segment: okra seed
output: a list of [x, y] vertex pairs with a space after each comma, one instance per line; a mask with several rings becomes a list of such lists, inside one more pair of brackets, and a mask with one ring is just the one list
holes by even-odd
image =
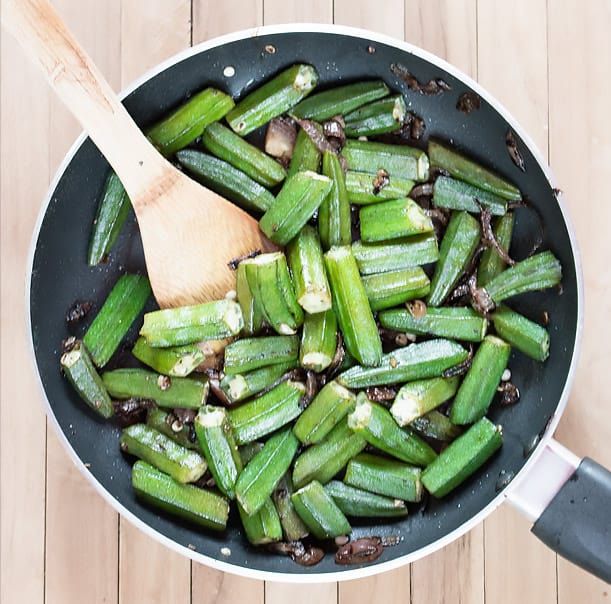
[[233, 77], [235, 74], [235, 69], [233, 66], [229, 65], [225, 67], [223, 71], [223, 75], [228, 78]]
[[346, 535], [340, 535], [335, 538], [335, 544], [340, 547], [348, 543], [350, 538]]
[[159, 375], [157, 381], [157, 385], [160, 390], [164, 391], [169, 389], [171, 385], [171, 381], [170, 377], [162, 375]]
[[235, 300], [237, 296], [237, 294], [235, 290], [230, 290], [226, 293], [225, 298], [225, 299], [230, 300]]
[[228, 547], [223, 547], [220, 549], [220, 553], [224, 556], [230, 556], [231, 554], [231, 549]]
[[506, 382], [510, 380], [511, 378], [511, 370], [508, 368], [506, 368], [503, 373], [501, 377], [501, 381]]
[[267, 52], [269, 54], [275, 54], [276, 50], [276, 48], [272, 45], [266, 45], [265, 48], [265, 52]]
[[370, 45], [370, 46], [367, 47], [367, 50], [368, 54], [374, 54], [376, 52], [376, 48], [375, 47]]
[[172, 423], [171, 428], [173, 432], [177, 433], [181, 431], [183, 427], [183, 423], [179, 420], [177, 419]]

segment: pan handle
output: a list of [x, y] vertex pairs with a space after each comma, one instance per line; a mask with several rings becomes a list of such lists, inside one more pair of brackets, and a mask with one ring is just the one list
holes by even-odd
[[543, 542], [562, 556], [605, 581], [611, 584], [611, 472], [588, 457], [580, 459], [556, 441], [551, 438], [532, 469], [507, 495], [509, 502], [533, 521], [532, 532]]

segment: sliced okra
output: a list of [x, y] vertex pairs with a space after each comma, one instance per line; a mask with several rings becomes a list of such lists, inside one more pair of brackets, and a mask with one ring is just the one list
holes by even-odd
[[315, 314], [306, 313], [303, 324], [300, 351], [300, 365], [304, 368], [319, 373], [329, 367], [333, 360], [337, 346], [337, 320], [333, 308], [324, 312]]
[[507, 210], [507, 200], [495, 194], [460, 180], [444, 176], [439, 176], [435, 181], [433, 188], [433, 201], [436, 206], [449, 209], [465, 211], [473, 213], [479, 213], [481, 208], [485, 209], [493, 215], [497, 216], [501, 216], [505, 214]]
[[150, 427], [164, 434], [182, 446], [191, 449], [199, 451], [200, 449], [192, 424], [180, 421], [173, 412], [157, 407], [153, 407], [147, 412], [146, 424]]
[[519, 350], [531, 358], [541, 362], [546, 360], [549, 355], [550, 343], [550, 336], [546, 329], [522, 315], [503, 305], [496, 308], [492, 315], [492, 319], [496, 333], [513, 347]]
[[362, 281], [372, 310], [376, 311], [391, 308], [411, 300], [422, 298], [428, 294], [430, 287], [429, 278], [421, 267], [411, 268], [374, 274], [364, 275]]
[[346, 516], [359, 517], [393, 517], [406, 516], [408, 512], [405, 502], [399, 499], [376, 494], [369, 491], [354, 487], [340, 481], [332, 480], [324, 486], [325, 491], [331, 496], [340, 509]]
[[132, 349], [132, 353], [136, 358], [156, 371], [165, 375], [179, 377], [184, 377], [188, 375], [205, 360], [205, 355], [203, 351], [194, 344], [164, 348], [150, 346], [144, 337], [139, 337]]
[[448, 442], [453, 440], [463, 432], [462, 428], [452, 423], [447, 416], [436, 410], [432, 410], [424, 415], [413, 420], [409, 427], [422, 436], [442, 442]]
[[290, 363], [298, 360], [299, 346], [299, 336], [293, 335], [291, 336], [270, 336], [255, 338], [242, 338], [230, 343], [225, 349], [224, 362], [224, 371], [226, 375], [242, 374], [266, 366]]
[[325, 252], [333, 246], [349, 245], [351, 241], [351, 220], [350, 203], [346, 187], [346, 179], [338, 157], [330, 151], [324, 151], [322, 159], [322, 173], [332, 180], [333, 184], [329, 192], [319, 207], [318, 218], [318, 229], [322, 246]]
[[297, 513], [292, 502], [291, 497], [294, 491], [290, 471], [287, 471], [282, 477], [276, 486], [272, 495], [272, 499], [278, 513], [282, 527], [284, 537], [287, 542], [292, 542], [300, 540], [306, 537], [310, 533]]
[[390, 177], [384, 172], [374, 174], [352, 170], [348, 170], [345, 176], [345, 184], [348, 198], [350, 202], [357, 205], [363, 205], [376, 204], [384, 201], [407, 197], [414, 185], [414, 181], [394, 176]]
[[433, 225], [430, 218], [416, 202], [408, 198], [402, 198], [378, 203], [366, 206], [360, 209], [360, 229], [361, 241], [368, 243], [388, 240], [431, 232], [433, 231]]
[[254, 514], [248, 515], [238, 503], [238, 508], [240, 517], [244, 531], [249, 542], [254, 545], [262, 545], [282, 540], [282, 528], [278, 513], [270, 496], [265, 502], [263, 506]]
[[[304, 129], [300, 129], [297, 134], [290, 163], [287, 172], [288, 177], [300, 171], [307, 171], [318, 172], [321, 164], [321, 152]], [[316, 123], [314, 127], [322, 133], [322, 126]]]
[[[479, 264], [477, 278], [478, 286], [482, 287], [499, 274], [506, 268], [506, 262], [499, 254], [497, 250], [494, 246], [490, 246], [482, 252]], [[493, 233], [497, 241], [504, 251], [509, 252], [512, 238], [514, 220], [514, 216], [513, 212], [509, 212], [502, 216], [497, 217], [493, 226]]]
[[263, 323], [263, 315], [260, 307], [256, 302], [252, 292], [248, 284], [244, 262], [240, 262], [237, 269], [236, 284], [236, 289], [237, 301], [241, 307], [244, 324], [243, 329], [243, 333], [248, 336], [254, 335], [261, 330]]
[[405, 101], [401, 94], [397, 94], [386, 98], [377, 100], [361, 107], [345, 115], [345, 134], [350, 137], [371, 136], [397, 131], [402, 127], [405, 117], [407, 109]]

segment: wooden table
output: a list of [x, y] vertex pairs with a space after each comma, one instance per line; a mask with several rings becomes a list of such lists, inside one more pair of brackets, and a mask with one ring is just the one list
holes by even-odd
[[[24, 279], [27, 253], [35, 218], [52, 176], [79, 129], [11, 38], [2, 34], [1, 149], [2, 370], [1, 391], [1, 601], [6, 604], [137, 603], [167, 602], [175, 604], [220, 602], [250, 604], [283, 602], [323, 604], [357, 602], [467, 603], [584, 604], [611, 602], [611, 588], [552, 554], [529, 533], [528, 523], [506, 505], [452, 546], [410, 566], [369, 579], [299, 587], [237, 578], [188, 561], [149, 539], [116, 514], [95, 492], [71, 463], [45, 419], [28, 352], [24, 318]], [[190, 45], [230, 31], [263, 24], [303, 21], [345, 24], [369, 28], [415, 43], [449, 60], [489, 89], [519, 120], [548, 159], [564, 191], [581, 245], [586, 285], [586, 313], [583, 352], [573, 392], [557, 437], [580, 455], [588, 454], [611, 467], [611, 405], [607, 383], [611, 334], [611, 303], [606, 288], [611, 285], [609, 168], [611, 160], [611, 1], [603, 0], [315, 0], [55, 0], [60, 12], [115, 88], [120, 89], [151, 66]]]

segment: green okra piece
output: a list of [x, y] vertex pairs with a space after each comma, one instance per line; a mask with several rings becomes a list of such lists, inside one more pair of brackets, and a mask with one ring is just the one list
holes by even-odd
[[132, 468], [132, 486], [139, 497], [158, 508], [207, 528], [221, 531], [225, 529], [229, 513], [229, 503], [224, 497], [212, 491], [200, 488], [190, 484], [183, 484], [176, 481], [171, 477], [143, 461], [137, 461]]
[[311, 171], [298, 172], [287, 178], [273, 204], [262, 217], [259, 222], [260, 229], [273, 241], [279, 245], [285, 245], [294, 238], [312, 217], [330, 191], [333, 184], [330, 178]]
[[481, 341], [487, 333], [488, 321], [472, 309], [465, 307], [427, 307], [424, 315], [415, 317], [407, 308], [383, 310], [379, 315], [380, 324], [384, 327], [398, 331], [412, 333], [418, 335], [430, 335], [458, 340], [477, 342]]
[[103, 383], [111, 396], [121, 399], [135, 398], [152, 399], [161, 407], [197, 409], [206, 402], [209, 391], [209, 383], [205, 376], [200, 376], [196, 379], [192, 378], [170, 377], [142, 369], [134, 369], [124, 368], [103, 372], [102, 377]]
[[351, 112], [345, 116], [345, 132], [347, 136], [355, 138], [361, 136], [372, 136], [397, 131], [402, 127], [405, 117], [407, 109], [405, 101], [402, 95], [398, 94], [369, 103]]
[[330, 480], [347, 464], [350, 459], [361, 452], [367, 444], [366, 440], [360, 435], [353, 432], [347, 425], [347, 420], [343, 418], [324, 439], [304, 450], [297, 458], [294, 463], [292, 477], [295, 487], [300, 488], [315, 479], [324, 485]]
[[428, 147], [428, 154], [431, 167], [443, 168], [452, 176], [499, 196], [509, 201], [522, 199], [520, 190], [514, 185], [483, 166], [452, 149], [433, 140], [429, 140]]
[[259, 511], [272, 494], [278, 483], [290, 466], [299, 444], [290, 427], [280, 431], [269, 438], [262, 448], [245, 467], [238, 477], [235, 488], [236, 497], [243, 510], [251, 515]]
[[256, 302], [248, 284], [246, 273], [246, 267], [243, 262], [239, 262], [237, 270], [236, 283], [236, 297], [241, 309], [244, 323], [243, 330], [243, 334], [250, 336], [254, 335], [261, 330], [263, 323], [263, 315], [260, 307]]
[[407, 197], [414, 185], [414, 181], [395, 176], [389, 177], [385, 173], [377, 174], [348, 170], [345, 176], [345, 184], [348, 197], [350, 202], [357, 205], [363, 205], [376, 204], [384, 201]]
[[441, 376], [444, 371], [466, 360], [468, 353], [461, 345], [453, 341], [445, 339], [435, 339], [412, 344], [383, 355], [382, 361], [378, 367], [365, 367], [357, 365], [340, 374], [336, 379], [340, 384], [353, 389], [377, 385], [395, 384], [414, 380]]
[[63, 372], [83, 401], [91, 408], [104, 418], [110, 418], [114, 413], [113, 405], [102, 379], [97, 372], [87, 351], [80, 341], [77, 341], [71, 350], [62, 354], [60, 361]]
[[496, 216], [503, 216], [507, 211], [507, 200], [495, 194], [460, 180], [444, 176], [439, 176], [435, 181], [433, 188], [433, 202], [435, 206], [455, 210], [465, 211], [473, 213], [480, 213], [481, 207]]
[[357, 240], [352, 245], [352, 251], [357, 263], [360, 273], [364, 275], [387, 272], [416, 267], [438, 261], [439, 251], [436, 236], [432, 233], [422, 234], [389, 242], [379, 243], [367, 243]]
[[286, 175], [286, 170], [280, 163], [247, 141], [219, 122], [214, 122], [205, 129], [202, 138], [202, 143], [210, 153], [227, 162], [257, 182], [265, 187], [273, 187], [285, 179]]
[[225, 408], [208, 405], [204, 405], [199, 410], [194, 422], [194, 428], [200, 446], [216, 484], [219, 490], [231, 500], [235, 497], [236, 482], [243, 469], [242, 460], [233, 435], [232, 428]]
[[144, 337], [148, 345], [154, 347], [162, 347], [179, 346], [196, 342], [220, 339], [239, 334], [243, 326], [243, 318], [240, 306], [234, 301], [225, 299], [200, 304], [152, 311], [144, 315], [143, 325], [139, 334]]
[[335, 87], [324, 91], [313, 94], [306, 99], [300, 102], [292, 109], [291, 114], [298, 118], [304, 118], [321, 121], [331, 118], [337, 115], [345, 115], [361, 106], [388, 95], [390, 91], [387, 85], [381, 80], [372, 80], [353, 83]]
[[305, 369], [320, 373], [331, 365], [337, 349], [337, 321], [334, 310], [330, 309], [324, 312], [315, 314], [306, 313], [303, 326], [300, 349], [300, 365]]
[[[481, 253], [477, 276], [477, 283], [480, 287], [484, 286], [493, 278], [502, 272], [506, 267], [506, 263], [500, 255], [494, 246], [490, 246]], [[500, 246], [508, 253], [511, 245], [514, 221], [514, 216], [513, 212], [508, 212], [504, 216], [500, 216], [495, 219], [493, 226], [493, 233]]]
[[167, 156], [187, 146], [203, 133], [205, 128], [210, 124], [221, 119], [235, 104], [232, 98], [225, 93], [213, 88], [207, 88], [195, 95], [171, 114], [147, 131], [147, 136], [163, 155]]
[[247, 465], [258, 452], [261, 451], [264, 445], [262, 442], [257, 441], [253, 441], [238, 447], [243, 466]]
[[333, 246], [349, 245], [351, 241], [351, 218], [350, 203], [347, 192], [345, 176], [338, 157], [330, 151], [324, 151], [322, 158], [322, 173], [331, 179], [333, 183], [329, 192], [319, 207], [318, 216], [318, 229], [322, 246], [325, 252]]
[[305, 524], [314, 536], [321, 539], [331, 538], [349, 534], [352, 529], [346, 517], [330, 495], [326, 492], [320, 482], [314, 480], [294, 493], [291, 498], [297, 512]]
[[430, 287], [430, 282], [428, 277], [421, 267], [416, 267], [401, 270], [365, 275], [361, 278], [372, 310], [376, 311], [394, 307], [407, 301], [422, 298], [428, 294]]
[[146, 424], [150, 427], [162, 433], [173, 440], [180, 445], [189, 449], [200, 450], [199, 444], [192, 424], [180, 421], [174, 413], [164, 409], [156, 407], [152, 407], [147, 413]]
[[299, 336], [293, 335], [291, 336], [271, 336], [255, 338], [242, 338], [230, 343], [225, 349], [224, 364], [224, 371], [226, 375], [242, 374], [266, 366], [290, 363], [298, 360], [299, 348]]
[[451, 423], [448, 417], [442, 413], [436, 410], [432, 410], [422, 416], [417, 418], [410, 423], [410, 428], [422, 436], [442, 442], [452, 441], [463, 432], [462, 428]]
[[249, 542], [254, 545], [262, 545], [282, 540], [282, 528], [280, 518], [272, 500], [270, 496], [265, 502], [259, 511], [249, 516], [238, 503], [238, 508], [240, 517], [244, 531]]
[[496, 336], [488, 335], [484, 339], [474, 355], [472, 363], [457, 392], [450, 411], [450, 419], [452, 423], [461, 425], [473, 423], [485, 415], [501, 380], [502, 375], [507, 366], [511, 349], [510, 345]]
[[170, 476], [175, 480], [181, 483], [195, 482], [205, 474], [207, 467], [206, 461], [200, 453], [182, 446], [164, 434], [145, 424], [133, 424], [122, 431], [120, 442], [121, 450], [141, 459]]
[[270, 191], [246, 174], [225, 161], [211, 155], [192, 149], [186, 149], [176, 153], [176, 157], [180, 163], [197, 181], [246, 210], [260, 213], [268, 210], [275, 202], [274, 196]]
[[150, 346], [144, 337], [139, 337], [132, 349], [132, 354], [142, 362], [158, 372], [169, 376], [180, 377], [184, 377], [188, 375], [205, 360], [205, 355], [203, 351], [194, 344], [164, 348]]
[[93, 224], [90, 239], [88, 253], [88, 266], [96, 266], [109, 254], [131, 209], [131, 203], [123, 186], [115, 172], [111, 169], [105, 182], [104, 188]]
[[453, 212], [440, 245], [439, 256], [431, 282], [431, 288], [426, 302], [431, 306], [440, 306], [451, 292], [469, 264], [480, 241], [481, 234], [479, 222], [466, 212]]
[[344, 483], [353, 487], [364, 489], [370, 492], [404, 501], [417, 502], [421, 500], [422, 496], [421, 469], [415, 466], [406, 464], [395, 460], [367, 453], [361, 453], [350, 461], [347, 466], [344, 478]]
[[355, 433], [359, 434], [370, 444], [400, 460], [414, 465], [425, 466], [432, 462], [436, 457], [435, 451], [424, 441], [409, 429], [401, 429], [397, 424], [388, 410], [380, 405], [369, 400], [364, 392], [357, 394], [356, 406], [353, 412], [348, 415], [348, 425]]
[[326, 384], [317, 394], [295, 423], [292, 431], [303, 444], [313, 444], [319, 442], [328, 435], [331, 430], [347, 415], [355, 408], [356, 397], [351, 391], [332, 380]]
[[454, 396], [461, 380], [457, 377], [447, 378], [438, 377], [422, 380], [418, 380], [404, 384], [398, 392], [389, 411], [398, 425], [402, 427], [412, 423], [415, 419], [426, 414]]
[[382, 344], [372, 312], [361, 280], [356, 262], [349, 246], [333, 247], [325, 255], [325, 263], [333, 297], [333, 309], [336, 315], [347, 348], [350, 352], [361, 364], [369, 366], [379, 365], [382, 357]]
[[269, 81], [248, 94], [226, 115], [226, 119], [232, 130], [241, 136], [244, 136], [278, 116], [286, 112], [292, 108], [310, 93], [318, 83], [318, 75], [316, 70], [312, 65], [296, 64], [285, 70]]
[[[287, 176], [291, 176], [300, 171], [307, 171], [318, 172], [321, 164], [321, 152], [304, 129], [300, 129], [297, 134], [292, 155], [287, 172]], [[322, 126], [315, 124], [315, 128], [322, 134]]]
[[324, 486], [325, 491], [329, 494], [340, 509], [346, 516], [359, 517], [393, 517], [406, 516], [408, 511], [404, 501], [376, 494], [369, 491], [354, 487], [339, 481], [331, 481]]
[[492, 319], [496, 333], [505, 341], [531, 358], [541, 362], [546, 360], [549, 356], [550, 344], [550, 336], [546, 329], [522, 315], [503, 305], [496, 308], [492, 315]]
[[228, 412], [236, 443], [240, 445], [256, 440], [284, 426], [299, 416], [302, 410], [299, 404], [305, 392], [305, 384], [288, 380], [279, 384], [271, 390], [233, 409]]
[[416, 202], [408, 198], [402, 198], [378, 203], [360, 208], [360, 228], [361, 242], [375, 242], [421, 234], [433, 231], [433, 225], [430, 218]]
[[402, 145], [394, 145], [383, 143], [348, 139], [341, 152], [347, 163], [348, 169], [359, 172], [367, 172], [376, 175], [381, 169], [390, 178], [395, 177], [415, 181], [427, 181], [429, 176], [429, 160], [425, 152], [419, 149]]
[[121, 276], [114, 286], [83, 337], [83, 343], [87, 348], [94, 363], [99, 367], [103, 367], [110, 359], [119, 346], [132, 324], [143, 309], [151, 293], [150, 284], [146, 276], [135, 274], [126, 274]]
[[494, 424], [485, 417], [483, 417], [449, 445], [437, 458], [434, 462], [425, 469], [422, 475], [422, 482], [425, 488], [434, 496], [439, 498], [444, 496], [458, 486], [484, 464], [502, 445], [502, 434], [501, 427]]
[[290, 471], [287, 471], [282, 477], [276, 486], [272, 495], [272, 499], [278, 513], [283, 532], [284, 537], [287, 542], [292, 542], [300, 540], [308, 536], [309, 532], [307, 528], [297, 513], [292, 502], [291, 497], [294, 491]]

